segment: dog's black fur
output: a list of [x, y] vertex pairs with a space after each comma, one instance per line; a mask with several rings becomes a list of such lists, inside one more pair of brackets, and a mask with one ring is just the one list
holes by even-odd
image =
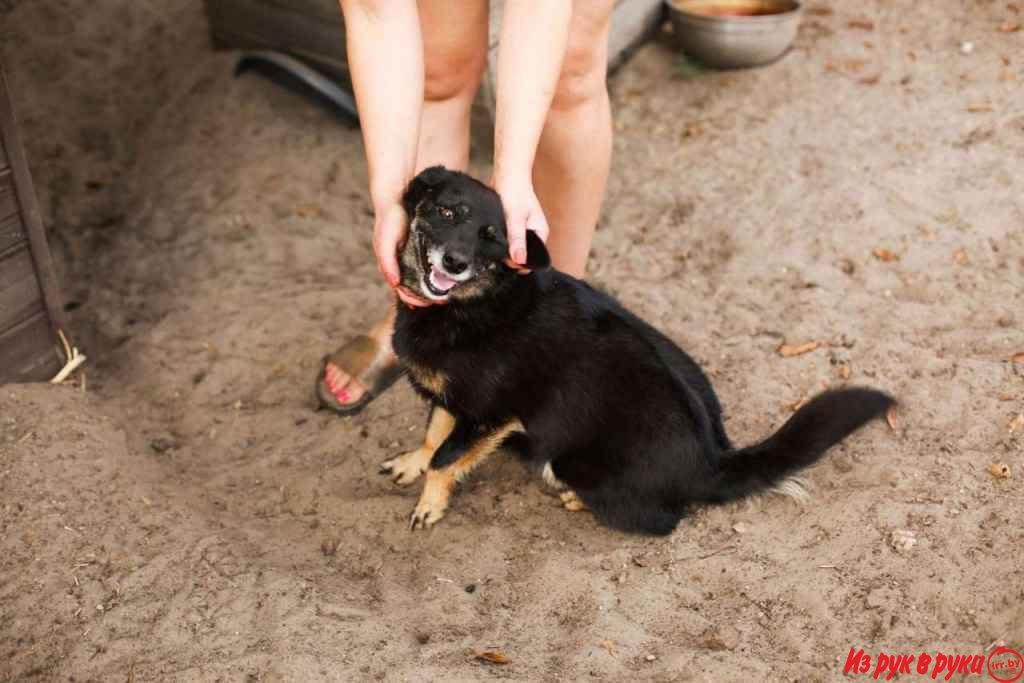
[[[765, 490], [820, 459], [826, 450], [895, 404], [888, 395], [865, 387], [826, 391], [802, 407], [776, 433], [757, 445], [734, 449], [724, 430], [721, 407], [707, 377], [690, 357], [663, 334], [587, 283], [555, 270], [545, 270], [549, 259], [543, 242], [528, 232], [529, 275], [519, 274], [502, 263], [508, 247], [500, 200], [494, 191], [466, 175], [435, 167], [424, 172], [409, 186], [404, 203], [411, 216], [431, 225], [419, 225], [434, 245], [456, 244], [469, 251], [487, 286], [474, 279], [455, 288], [448, 304], [415, 309], [399, 306], [393, 342], [397, 354], [410, 368], [426, 370], [444, 378], [443, 392], [413, 380], [416, 391], [455, 416], [455, 429], [431, 460], [431, 469], [446, 467], [462, 455], [469, 437], [518, 419], [526, 434], [516, 439], [523, 456], [541, 466], [550, 462], [553, 473], [609, 525], [623, 530], [656, 534], [670, 534], [692, 503], [722, 503]], [[436, 206], [451, 203], [448, 220], [437, 220]], [[462, 286], [473, 295], [455, 296]]]

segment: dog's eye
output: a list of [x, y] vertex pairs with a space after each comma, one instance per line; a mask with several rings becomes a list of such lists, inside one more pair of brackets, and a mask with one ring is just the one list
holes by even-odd
[[454, 218], [454, 214], [453, 210], [447, 207], [442, 206], [438, 206], [437, 209], [439, 215], [443, 218], [447, 220], [451, 220]]
[[494, 239], [497, 233], [495, 226], [491, 225], [487, 225], [480, 228], [479, 235], [481, 239]]

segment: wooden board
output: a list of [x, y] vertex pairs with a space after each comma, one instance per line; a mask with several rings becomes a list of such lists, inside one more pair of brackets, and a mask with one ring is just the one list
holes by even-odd
[[0, 170], [0, 256], [8, 251], [15, 245], [24, 241], [25, 237], [13, 182], [13, 172], [9, 168]]
[[33, 262], [26, 243], [22, 247], [6, 255], [0, 255], [0, 330], [5, 330], [21, 323], [44, 309], [41, 292], [37, 280]]
[[0, 67], [0, 149], [2, 153], [0, 169], [0, 382], [47, 380], [62, 366], [62, 360], [57, 347], [57, 330], [65, 327], [61, 298], [46, 239], [45, 232], [18, 132], [4, 74]]
[[50, 343], [51, 333], [50, 323], [44, 310], [40, 309], [35, 315], [16, 326], [0, 333], [0, 374], [3, 382], [20, 382], [41, 381], [52, 377], [61, 367], [58, 348]]

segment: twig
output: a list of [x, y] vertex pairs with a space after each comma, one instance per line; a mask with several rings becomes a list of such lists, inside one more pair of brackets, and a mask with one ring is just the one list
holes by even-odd
[[58, 334], [63, 346], [65, 357], [65, 364], [62, 368], [50, 381], [51, 384], [61, 384], [79, 367], [84, 364], [87, 359], [85, 355], [80, 353], [77, 347], [71, 346], [63, 330], [58, 330]]

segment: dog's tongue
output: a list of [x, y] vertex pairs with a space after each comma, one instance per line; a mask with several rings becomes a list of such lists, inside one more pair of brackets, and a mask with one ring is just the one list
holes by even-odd
[[446, 291], [454, 287], [458, 282], [436, 268], [431, 268], [431, 274], [432, 284], [439, 290]]

